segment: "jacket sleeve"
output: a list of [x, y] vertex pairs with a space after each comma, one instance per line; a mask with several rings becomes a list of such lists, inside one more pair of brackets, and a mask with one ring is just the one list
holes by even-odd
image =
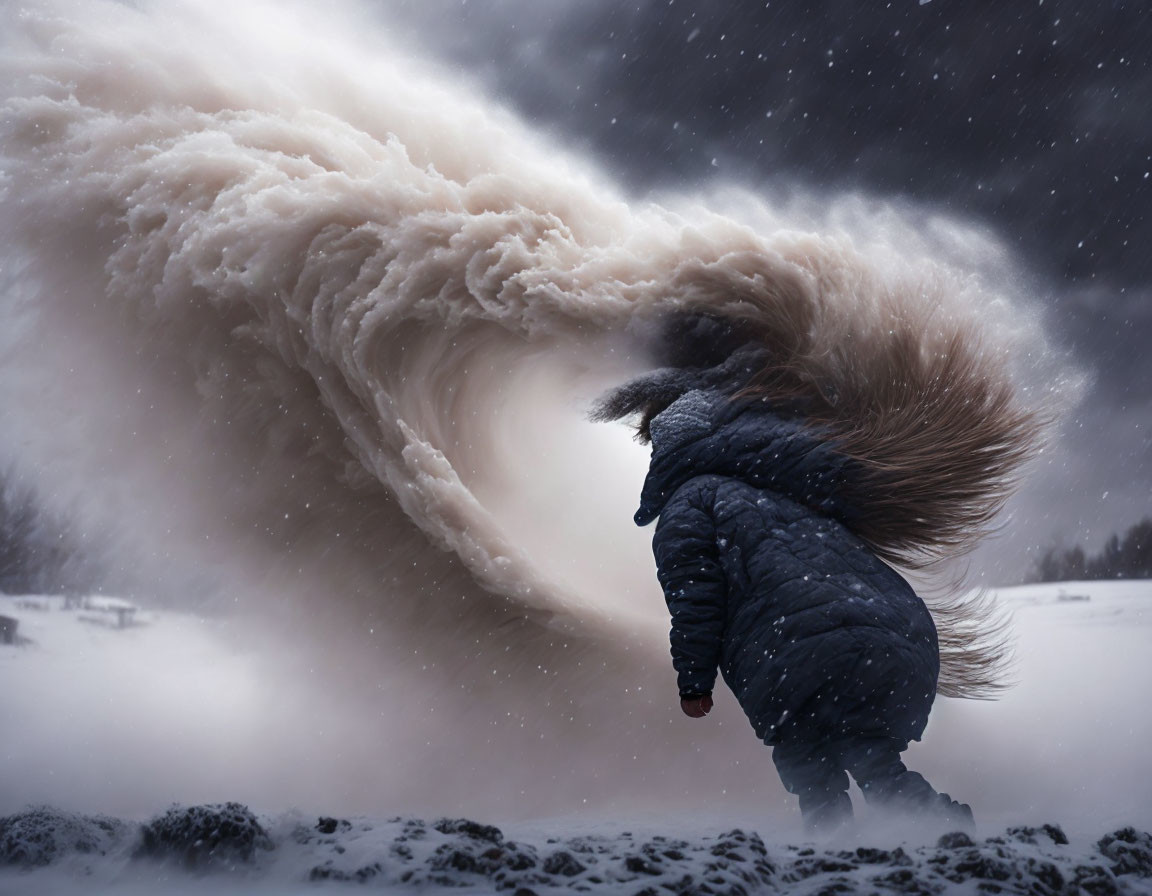
[[681, 696], [711, 694], [720, 660], [726, 613], [727, 587], [718, 552], [715, 524], [705, 492], [689, 487], [674, 497], [664, 508], [654, 534], [653, 545], [658, 575], [671, 615], [671, 653]]

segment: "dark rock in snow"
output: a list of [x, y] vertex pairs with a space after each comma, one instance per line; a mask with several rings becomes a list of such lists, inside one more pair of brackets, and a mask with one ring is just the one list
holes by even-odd
[[143, 827], [136, 855], [157, 858], [176, 858], [189, 868], [223, 867], [228, 868], [251, 861], [258, 850], [272, 850], [273, 845], [265, 830], [247, 807], [238, 803], [230, 802], [225, 804], [184, 807], [175, 806]]
[[632, 855], [625, 857], [624, 864], [626, 869], [630, 872], [636, 874], [657, 875], [662, 873], [662, 869], [642, 856]]
[[1116, 896], [1120, 892], [1114, 877], [1108, 869], [1099, 865], [1077, 865], [1074, 869], [1072, 883], [1074, 891], [1087, 893], [1091, 896]]
[[1069, 845], [1069, 840], [1059, 825], [1045, 824], [1040, 829], [1047, 834], [1056, 845]]
[[[597, 852], [602, 852], [606, 849], [604, 845], [595, 841], [580, 837], [575, 837], [566, 841], [567, 850], [577, 854], [593, 854]], [[553, 844], [559, 842], [556, 838], [549, 838], [548, 843]]]
[[337, 832], [337, 830], [351, 830], [351, 824], [346, 820], [339, 820], [329, 817], [320, 817], [316, 826], [316, 830], [321, 833], [327, 835], [331, 835]]
[[855, 865], [830, 856], [816, 856], [812, 857], [804, 857], [795, 862], [784, 878], [788, 882], [800, 881], [816, 875], [830, 873], [843, 873], [855, 870]]
[[0, 818], [0, 865], [31, 867], [48, 865], [64, 855], [71, 853], [103, 855], [125, 838], [131, 826], [116, 819], [100, 816], [88, 816], [65, 812], [51, 807], [33, 807], [16, 814]]
[[396, 840], [418, 840], [422, 839], [426, 836], [427, 832], [423, 821], [419, 819], [409, 819], [404, 822], [403, 832]]
[[[426, 879], [432, 883], [445, 884], [458, 874], [481, 876], [492, 879], [501, 888], [508, 888], [522, 882], [523, 875], [519, 873], [535, 868], [537, 863], [533, 848], [511, 842], [495, 845], [486, 840], [478, 840], [467, 835], [440, 845], [427, 860], [427, 869], [435, 873]], [[403, 879], [418, 881], [420, 873], [418, 868], [413, 875]]]
[[1027, 873], [1032, 879], [1031, 891], [1046, 896], [1057, 896], [1062, 893], [1065, 887], [1065, 879], [1055, 864], [1051, 862], [1028, 859], [1025, 866]]
[[329, 861], [323, 865], [312, 868], [309, 874], [309, 881], [331, 881], [364, 883], [383, 873], [382, 863], [376, 862], [362, 867], [353, 871], [347, 871], [339, 869], [333, 867], [333, 863]]
[[542, 868], [545, 873], [562, 875], [568, 878], [579, 874], [586, 870], [586, 866], [580, 863], [568, 850], [558, 850], [545, 858]]
[[455, 847], [451, 844], [444, 844], [435, 851], [429, 861], [429, 867], [438, 871], [447, 871], [451, 870], [468, 873], [474, 873], [480, 871], [477, 857], [465, 849]]
[[865, 864], [888, 864], [899, 867], [912, 865], [914, 863], [903, 848], [899, 846], [890, 851], [876, 848], [859, 847], [852, 853], [848, 854], [856, 861]]
[[909, 894], [933, 894], [941, 892], [943, 888], [941, 885], [928, 883], [924, 878], [918, 875], [911, 868], [900, 868], [892, 871], [874, 876], [871, 880], [876, 885], [884, 889]]
[[1152, 834], [1136, 830], [1132, 827], [1125, 827], [1103, 837], [1096, 845], [1101, 853], [1112, 862], [1111, 869], [1114, 875], [1135, 875], [1143, 878], [1152, 877]]
[[520, 871], [536, 867], [537, 861], [534, 849], [530, 846], [525, 846], [511, 841], [506, 842], [499, 858], [500, 862], [511, 870]]
[[435, 830], [445, 834], [459, 833], [477, 839], [499, 844], [503, 841], [503, 835], [499, 828], [489, 825], [485, 825], [464, 818], [456, 819], [441, 818], [432, 824]]
[[[567, 892], [604, 896], [744, 896], [780, 892], [855, 896], [1011, 894], [1015, 896], [1152, 896], [1152, 835], [1130, 827], [1114, 831], [1091, 846], [1071, 846], [1057, 825], [1017, 826], [978, 842], [961, 831], [944, 835], [934, 845], [780, 846], [771, 853], [757, 834], [740, 830], [683, 839], [660, 835], [589, 834], [509, 841], [498, 828], [465, 819], [441, 819], [431, 824], [415, 818], [396, 818], [388, 822], [322, 817], [312, 823], [285, 822], [275, 828], [284, 857], [246, 873], [258, 889], [274, 892], [276, 881], [255, 880], [254, 875], [296, 869], [285, 890], [312, 881], [323, 887], [367, 886], [376, 890], [433, 893], [461, 890], [510, 896]], [[0, 820], [0, 891], [4, 891], [4, 874], [36, 875], [35, 868], [78, 853], [94, 855], [116, 851], [117, 871], [140, 833], [133, 857], [173, 857], [198, 872], [250, 862], [259, 850], [273, 847], [268, 835], [247, 807], [232, 803], [221, 806], [175, 807], [145, 826], [39, 808]], [[83, 875], [94, 867], [90, 861], [63, 864]], [[4, 864], [22, 868], [5, 872]]]
[[984, 853], [977, 849], [970, 849], [964, 851], [944, 874], [951, 881], [960, 883], [973, 878], [992, 881], [1008, 881], [1013, 875], [1012, 865], [993, 856]]
[[937, 840], [937, 847], [943, 849], [957, 849], [975, 846], [973, 839], [966, 833], [961, 831], [957, 831], [944, 834]]
[[1042, 842], [1041, 838], [1045, 838], [1057, 845], [1068, 845], [1068, 840], [1062, 829], [1057, 825], [1045, 824], [1037, 828], [1023, 826], [1009, 827], [1005, 833], [1008, 838], [1031, 844]]

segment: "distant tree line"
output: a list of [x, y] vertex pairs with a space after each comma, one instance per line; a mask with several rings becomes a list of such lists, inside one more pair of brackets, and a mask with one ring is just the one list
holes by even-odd
[[1111, 535], [1099, 553], [1088, 555], [1079, 545], [1069, 548], [1051, 546], [1044, 550], [1035, 564], [1031, 581], [1042, 582], [1128, 578], [1152, 578], [1152, 518], [1145, 518], [1128, 529], [1122, 536], [1115, 534]]
[[0, 592], [13, 594], [28, 593], [59, 593], [80, 588], [82, 584], [76, 580], [69, 561], [73, 552], [66, 528], [39, 510], [31, 493], [11, 486], [12, 477], [0, 477]]

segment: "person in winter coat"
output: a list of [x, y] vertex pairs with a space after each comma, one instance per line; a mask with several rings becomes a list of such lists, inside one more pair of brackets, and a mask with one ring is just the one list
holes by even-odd
[[[940, 639], [928, 606], [877, 552], [892, 554], [900, 539], [884, 536], [872, 504], [884, 504], [867, 454], [837, 432], [835, 419], [791, 384], [783, 389], [770, 351], [752, 342], [731, 351], [732, 330], [713, 319], [696, 318], [689, 342], [667, 352], [681, 361], [621, 386], [600, 401], [593, 419], [609, 420], [640, 412], [640, 439], [652, 443], [651, 462], [634, 522], [643, 527], [658, 518], [652, 541], [658, 575], [671, 615], [671, 650], [683, 712], [698, 718], [710, 712], [717, 671], [735, 696], [759, 738], [769, 746], [784, 787], [797, 797], [808, 829], [836, 829], [852, 818], [848, 774], [852, 774], [868, 802], [904, 812], [927, 812], [960, 826], [972, 825], [971, 808], [940, 793], [900, 760], [910, 741], [921, 739], [940, 681]], [[993, 667], [998, 657], [984, 645], [949, 634], [950, 644], [966, 660], [970, 693], [997, 686], [972, 672]], [[1027, 417], [1012, 421], [1026, 439]]]

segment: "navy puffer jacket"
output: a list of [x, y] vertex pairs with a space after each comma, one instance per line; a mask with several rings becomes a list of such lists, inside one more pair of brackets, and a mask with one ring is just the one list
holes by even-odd
[[851, 533], [852, 509], [838, 498], [838, 484], [852, 475], [852, 464], [817, 432], [753, 399], [731, 404], [718, 392], [692, 389], [651, 420], [652, 460], [635, 520], [641, 527], [660, 517], [652, 539], [658, 574], [672, 616], [671, 647], [681, 695], [711, 693], [718, 669], [764, 742], [882, 736], [917, 741], [923, 732], [936, 691], [939, 665], [937, 634], [929, 611], [905, 580]]

